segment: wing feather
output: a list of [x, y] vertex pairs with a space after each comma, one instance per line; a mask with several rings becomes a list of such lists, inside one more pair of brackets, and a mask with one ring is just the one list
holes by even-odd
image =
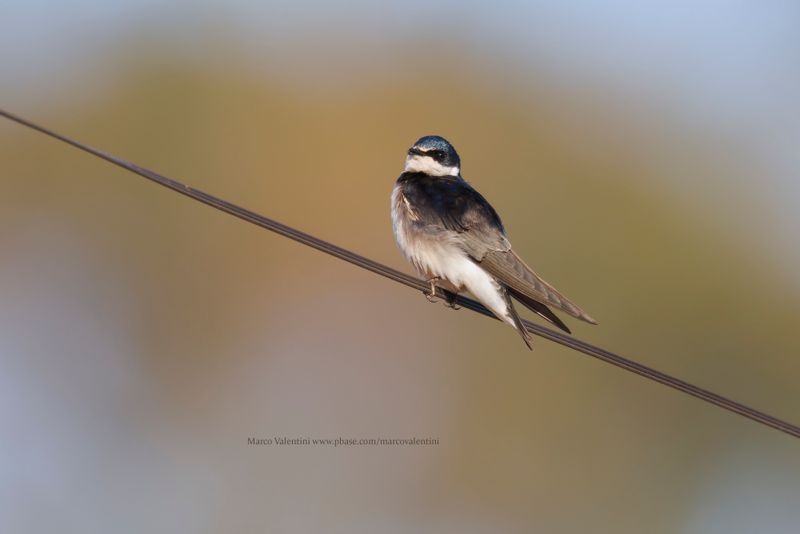
[[404, 173], [397, 182], [403, 184], [403, 194], [413, 206], [420, 223], [432, 233], [441, 232], [460, 246], [474, 261], [506, 287], [511, 295], [529, 308], [557, 326], [569, 332], [568, 328], [545, 306], [552, 306], [589, 323], [596, 324], [596, 321], [540, 277], [512, 251], [502, 223], [497, 213], [484, 197], [460, 177], [432, 177], [418, 173]]
[[501, 283], [512, 290], [541, 303], [555, 307], [577, 318], [593, 324], [597, 324], [595, 320], [568, 299], [540, 277], [517, 256], [512, 250], [504, 251], [488, 251], [477, 263]]

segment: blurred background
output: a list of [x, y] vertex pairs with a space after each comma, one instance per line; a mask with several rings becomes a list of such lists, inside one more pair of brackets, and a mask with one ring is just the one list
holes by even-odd
[[[493, 320], [427, 303], [422, 295], [147, 183], [142, 179], [7, 121], [0, 121], [0, 524], [2, 532], [665, 532], [795, 532], [800, 518], [800, 450], [797, 440], [540, 339], [531, 354], [511, 329]], [[7, 0], [0, 5], [0, 107], [400, 269], [410, 270], [393, 244], [388, 197], [410, 143], [433, 132], [450, 138], [462, 156], [464, 175], [499, 209], [517, 251], [541, 274], [599, 320], [599, 327], [568, 321], [576, 336], [796, 423], [800, 422], [800, 299], [798, 229], [800, 222], [800, 6], [795, 2], [675, 1], [659, 6], [609, 0], [581, 6], [569, 2], [303, 3]], [[402, 447], [247, 446], [247, 437], [274, 438], [436, 438], [439, 445]]]

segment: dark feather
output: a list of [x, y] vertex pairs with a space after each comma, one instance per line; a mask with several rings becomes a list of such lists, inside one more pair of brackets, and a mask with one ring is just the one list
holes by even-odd
[[597, 324], [595, 320], [542, 279], [512, 251], [490, 251], [479, 261], [479, 265], [498, 280], [502, 284], [522, 295], [543, 304], [553, 306], [577, 318], [593, 324]]
[[507, 241], [502, 223], [498, 215], [485, 198], [460, 177], [435, 177], [420, 173], [402, 173], [397, 182], [402, 185], [402, 192], [419, 218], [419, 224], [425, 226], [429, 231], [438, 230], [448, 231], [457, 233], [462, 246], [472, 258], [480, 258], [489, 249], [507, 250], [510, 246]]
[[509, 294], [519, 301], [528, 308], [536, 313], [540, 316], [567, 333], [571, 335], [571, 331], [564, 322], [546, 306], [535, 300], [530, 298], [519, 292], [509, 288], [508, 289]]
[[522, 323], [521, 319], [518, 314], [507, 290], [501, 289], [507, 305], [509, 315], [510, 315], [514, 323], [516, 329], [529, 349], [529, 350], [533, 351], [533, 339]]

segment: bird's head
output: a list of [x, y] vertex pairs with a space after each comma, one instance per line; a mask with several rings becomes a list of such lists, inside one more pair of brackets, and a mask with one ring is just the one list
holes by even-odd
[[408, 151], [405, 166], [405, 172], [419, 172], [434, 176], [460, 176], [460, 159], [454, 147], [445, 139], [439, 136], [425, 136], [416, 141]]

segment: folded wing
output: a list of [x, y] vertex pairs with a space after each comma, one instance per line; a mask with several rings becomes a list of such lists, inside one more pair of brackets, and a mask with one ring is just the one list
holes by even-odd
[[[489, 250], [477, 263], [501, 283], [508, 287], [512, 294], [517, 293], [542, 304], [549, 305], [559, 309], [574, 317], [593, 324], [597, 324], [595, 320], [568, 299], [540, 277], [518, 257], [513, 250], [502, 251], [496, 250]], [[528, 306], [524, 298], [519, 300]], [[541, 314], [541, 310], [531, 309]], [[552, 321], [550, 317], [544, 317]]]
[[563, 330], [570, 332], [566, 325], [546, 306], [553, 306], [579, 319], [596, 325], [595, 320], [542, 279], [512, 251], [499, 216], [485, 198], [460, 177], [451, 178], [439, 177], [416, 177], [413, 188], [408, 188], [404, 193], [415, 207], [418, 217], [427, 226], [449, 232], [448, 238], [457, 241], [461, 248], [479, 265], [507, 289], [509, 294], [533, 311]]

